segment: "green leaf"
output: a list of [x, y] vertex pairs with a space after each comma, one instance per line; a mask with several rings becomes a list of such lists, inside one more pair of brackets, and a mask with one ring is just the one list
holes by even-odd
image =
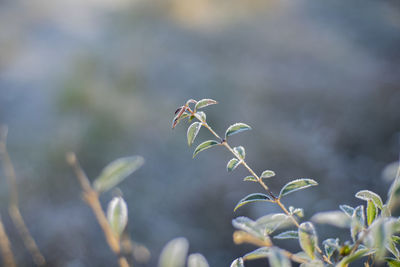
[[270, 249], [269, 247], [262, 247], [244, 255], [243, 258], [245, 260], [254, 260], [264, 258], [268, 258]]
[[393, 235], [400, 232], [400, 217], [396, 218], [390, 217], [392, 218], [382, 218], [384, 219], [388, 222], [386, 223], [390, 233], [390, 236], [395, 236]]
[[273, 201], [268, 195], [260, 193], [254, 193], [247, 196], [240, 200], [236, 206], [235, 205], [234, 211], [235, 211], [240, 207], [246, 204], [254, 202], [261, 202], [259, 201], [266, 202], [273, 202]]
[[395, 249], [392, 249], [390, 242], [392, 242], [392, 238], [393, 234], [396, 230], [398, 222], [398, 220], [393, 218], [383, 218], [379, 217], [373, 222], [369, 228], [370, 232], [366, 238], [366, 242], [367, 246], [372, 247], [376, 249], [375, 253], [377, 260], [383, 260], [388, 248], [393, 254], [397, 253]]
[[386, 232], [384, 224], [384, 218], [378, 218], [373, 222], [369, 228], [369, 234], [366, 236], [365, 241], [366, 246], [372, 248], [382, 247], [383, 249], [385, 246]]
[[351, 221], [351, 235], [353, 239], [353, 241], [357, 240], [357, 235], [363, 230], [365, 226], [365, 222], [364, 207], [362, 204], [354, 209], [354, 212]]
[[315, 259], [315, 255], [316, 249], [318, 245], [318, 238], [314, 227], [312, 223], [310, 222], [305, 222], [299, 225], [298, 231], [300, 244], [300, 245], [303, 250], [311, 259]]
[[195, 106], [195, 110], [203, 108], [210, 105], [217, 104], [218, 102], [212, 99], [203, 99], [199, 101], [198, 101], [196, 105]]
[[269, 262], [271, 267], [291, 267], [291, 263], [289, 259], [282, 253], [281, 249], [275, 247], [271, 247], [273, 248], [270, 248]]
[[363, 257], [370, 255], [371, 253], [370, 249], [360, 249], [358, 250], [352, 254], [349, 255], [343, 258], [336, 266], [341, 267], [345, 267], [350, 263], [355, 261]]
[[296, 239], [300, 238], [298, 236], [298, 231], [287, 231], [283, 232], [273, 237], [276, 239]]
[[242, 161], [237, 160], [239, 159], [234, 158], [232, 159], [228, 162], [227, 167], [226, 167], [228, 172], [230, 172], [234, 170], [241, 162]]
[[367, 190], [363, 190], [358, 192], [357, 192], [355, 196], [360, 199], [367, 201], [370, 200], [374, 202], [375, 206], [382, 210], [383, 206], [383, 203], [381, 197], [375, 193], [371, 191]]
[[176, 238], [167, 243], [163, 249], [161, 253], [158, 266], [161, 267], [184, 267], [188, 250], [189, 245], [187, 240], [184, 238]]
[[242, 216], [241, 216], [232, 220], [232, 224], [235, 228], [246, 232], [253, 236], [254, 236], [262, 240], [264, 240], [264, 236], [263, 229], [254, 221], [246, 217]]
[[289, 206], [289, 212], [291, 215], [295, 215], [299, 217], [300, 218], [304, 217], [304, 210], [301, 208], [294, 208], [293, 206]]
[[385, 261], [388, 263], [389, 267], [400, 267], [400, 260], [396, 260], [398, 259], [387, 257], [389, 258], [385, 258]]
[[330, 258], [333, 254], [335, 251], [335, 250], [339, 251], [340, 247], [339, 246], [339, 239], [337, 238], [335, 239], [332, 238], [324, 240], [322, 244], [324, 245], [325, 254]]
[[98, 178], [94, 181], [93, 185], [95, 190], [100, 193], [104, 192], [109, 190], [121, 182], [127, 177], [143, 165], [144, 161], [143, 157], [139, 156], [128, 157], [120, 158], [112, 162], [105, 167], [100, 174]]
[[293, 223], [289, 216], [283, 213], [272, 213], [274, 214], [269, 214], [262, 217], [256, 220], [256, 225], [264, 229], [264, 232], [268, 235], [272, 233], [276, 230], [285, 227], [292, 225]]
[[321, 224], [329, 224], [338, 227], [342, 228], [346, 228], [350, 227], [351, 223], [350, 219], [344, 212], [340, 211], [328, 211], [326, 212], [321, 212], [314, 215], [311, 219], [313, 222]]
[[392, 236], [392, 240], [397, 244], [400, 244], [400, 237], [398, 236], [394, 236], [396, 235]]
[[243, 160], [244, 158], [245, 160], [245, 150], [243, 146], [237, 146], [239, 147], [234, 147], [234, 149], [233, 149], [235, 153], [239, 156], [239, 158]]
[[282, 188], [280, 192], [279, 197], [280, 198], [286, 195], [299, 190], [304, 189], [309, 187], [318, 185], [318, 183], [312, 179], [302, 178], [304, 179], [300, 179], [294, 180], [288, 183]]
[[339, 255], [344, 256], [346, 256], [350, 254], [351, 252], [350, 242], [348, 241], [346, 241], [341, 247], [340, 245], [339, 251]]
[[200, 121], [205, 122], [206, 120], [206, 115], [203, 111], [199, 111], [195, 113], [196, 116]]
[[193, 158], [200, 152], [207, 149], [217, 145], [219, 145], [219, 143], [217, 141], [213, 140], [210, 140], [206, 141], [197, 146], [193, 154]]
[[386, 236], [385, 241], [385, 246], [387, 249], [389, 251], [398, 259], [400, 260], [400, 253], [396, 246], [394, 235], [394, 233], [398, 232], [399, 230], [399, 219], [390, 218], [386, 218], [385, 225], [385, 232]]
[[400, 259], [400, 253], [396, 246], [396, 244], [393, 240], [393, 239], [391, 240], [387, 240], [387, 242], [386, 246], [387, 250], [391, 253], [398, 259]]
[[243, 180], [243, 181], [247, 181], [258, 182], [258, 180], [253, 176], [246, 176]]
[[266, 170], [261, 174], [261, 178], [263, 179], [267, 178], [271, 178], [271, 177], [275, 176], [275, 172], [270, 170]]
[[251, 130], [251, 127], [246, 124], [242, 123], [236, 123], [228, 127], [225, 134], [225, 139], [229, 136], [233, 135], [240, 132], [248, 130]]
[[230, 267], [246, 267], [244, 266], [243, 257], [242, 259], [241, 257], [236, 259], [231, 263]]
[[107, 209], [107, 218], [111, 228], [113, 231], [118, 240], [127, 225], [128, 219], [128, 212], [126, 202], [121, 198], [123, 197], [114, 197], [110, 202]]
[[339, 207], [347, 216], [351, 218], [352, 217], [354, 212], [354, 208], [347, 205], [340, 205]]
[[367, 209], [367, 224], [368, 226], [372, 224], [372, 223], [375, 219], [377, 216], [377, 212], [378, 212], [377, 208], [372, 200], [368, 200]]
[[189, 127], [187, 131], [187, 136], [188, 144], [190, 147], [193, 143], [201, 128], [202, 124], [199, 122], [193, 122]]
[[209, 265], [207, 261], [204, 256], [198, 253], [193, 254], [189, 255], [188, 260], [188, 267], [209, 267]]

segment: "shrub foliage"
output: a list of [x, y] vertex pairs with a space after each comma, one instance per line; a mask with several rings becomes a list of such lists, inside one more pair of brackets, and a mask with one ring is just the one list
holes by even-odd
[[[354, 207], [342, 204], [337, 211], [320, 212], [311, 217], [310, 221], [300, 222], [303, 216], [303, 208], [287, 206], [282, 202], [286, 195], [318, 185], [315, 180], [308, 178], [302, 178], [294, 180], [284, 185], [278, 194], [273, 193], [267, 185], [268, 179], [274, 178], [275, 174], [272, 170], [265, 170], [259, 175], [245, 162], [246, 152], [243, 146], [231, 146], [228, 142], [235, 134], [252, 129], [246, 123], [236, 123], [228, 127], [225, 133], [222, 137], [215, 132], [206, 120], [206, 114], [203, 110], [206, 106], [217, 104], [217, 101], [210, 99], [203, 99], [198, 101], [191, 99], [177, 109], [172, 124], [172, 128], [176, 127], [180, 121], [187, 120], [190, 124], [187, 131], [187, 139], [189, 147], [193, 144], [200, 130], [205, 127], [214, 137], [201, 143], [194, 149], [193, 158], [201, 152], [213, 147], [224, 147], [232, 153], [233, 158], [228, 160], [226, 168], [228, 172], [233, 172], [240, 164], [248, 170], [249, 176], [243, 178], [244, 182], [254, 182], [260, 184], [264, 191], [263, 193], [252, 193], [239, 200], [234, 210], [254, 202], [265, 202], [269, 205], [274, 204], [280, 206], [281, 212], [269, 214], [255, 220], [243, 216], [233, 219], [232, 223], [236, 230], [233, 235], [235, 244], [249, 243], [259, 247], [253, 251], [236, 259], [231, 263], [231, 267], [243, 267], [247, 261], [263, 258], [267, 259], [271, 267], [284, 267], [291, 266], [292, 262], [299, 263], [301, 267], [335, 266], [344, 267], [352, 263], [362, 261], [365, 266], [372, 266], [376, 263], [386, 262], [389, 266], [400, 266], [400, 253], [397, 247], [400, 242], [400, 237], [396, 235], [400, 232], [400, 219], [391, 215], [396, 203], [400, 202], [400, 179], [399, 170], [394, 181], [389, 190], [387, 201], [383, 202], [381, 196], [369, 190], [362, 190], [356, 193], [355, 197], [365, 201], [365, 205]], [[320, 240], [314, 224], [328, 224], [341, 228], [349, 229], [349, 240], [340, 240], [336, 237]], [[291, 239], [298, 243], [302, 251], [296, 252], [291, 252], [279, 247], [274, 244], [273, 239]], [[161, 265], [164, 266], [179, 267], [184, 265]]]

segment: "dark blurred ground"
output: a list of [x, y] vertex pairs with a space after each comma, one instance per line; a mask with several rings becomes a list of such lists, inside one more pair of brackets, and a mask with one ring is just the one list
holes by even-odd
[[[120, 186], [129, 207], [129, 232], [134, 240], [147, 246], [152, 251], [152, 261], [146, 266], [155, 266], [162, 246], [173, 237], [186, 236], [191, 244], [191, 251], [204, 253], [212, 266], [228, 266], [233, 259], [251, 250], [250, 246], [235, 246], [232, 241], [231, 219], [242, 214], [254, 218], [277, 209], [267, 204], [250, 205], [234, 214], [232, 210], [238, 200], [250, 192], [262, 192], [257, 185], [240, 182], [246, 173], [242, 168], [228, 175], [224, 169], [230, 154], [220, 149], [210, 150], [191, 160], [192, 150], [186, 146], [186, 126], [180, 125], [173, 131], [170, 127], [173, 112], [188, 99], [213, 98], [221, 103], [207, 109], [208, 121], [221, 133], [231, 124], [238, 121], [250, 124], [255, 129], [232, 138], [233, 144], [246, 146], [248, 162], [259, 172], [268, 169], [276, 170], [277, 178], [271, 180], [271, 188], [276, 192], [291, 178], [312, 177], [320, 183], [319, 187], [290, 195], [285, 202], [305, 209], [307, 218], [318, 211], [336, 209], [339, 204], [359, 204], [353, 196], [359, 189], [370, 189], [385, 197], [389, 184], [381, 179], [381, 172], [385, 165], [398, 159], [399, 150], [400, 114], [400, 6], [397, 1], [244, 1], [177, 0], [159, 1], [125, 0], [57, 1], [33, 0], [29, 1], [3, 1], [0, 5], [0, 123], [9, 125], [9, 150], [18, 174], [22, 212], [31, 231], [51, 266], [116, 266], [115, 258], [108, 248], [91, 211], [80, 199], [80, 188], [64, 159], [65, 151], [75, 151], [89, 176], [95, 178], [105, 164], [118, 157], [135, 154], [146, 157], [146, 165]], [[20, 266], [32, 266], [31, 261], [7, 215], [7, 185], [1, 175], [0, 210]], [[333, 235], [335, 228], [317, 227], [323, 238]], [[284, 242], [285, 247], [297, 252], [300, 247]], [[113, 196], [109, 192], [100, 199], [106, 204]], [[204, 131], [199, 136], [204, 139], [209, 135]], [[263, 261], [248, 266], [264, 266]], [[344, 231], [341, 237], [350, 238]]]

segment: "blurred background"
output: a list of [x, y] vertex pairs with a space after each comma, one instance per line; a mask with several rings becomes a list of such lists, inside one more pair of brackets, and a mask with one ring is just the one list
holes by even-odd
[[[192, 159], [193, 148], [187, 148], [186, 125], [180, 124], [172, 131], [171, 122], [175, 109], [189, 99], [213, 98], [221, 103], [206, 109], [208, 122], [221, 134], [233, 122], [246, 122], [254, 129], [231, 138], [232, 144], [246, 147], [248, 163], [259, 173], [266, 169], [274, 170], [278, 175], [269, 182], [273, 191], [278, 193], [282, 185], [294, 178], [308, 177], [317, 180], [320, 185], [288, 196], [284, 204], [304, 208], [306, 219], [318, 211], [337, 209], [339, 204], [359, 205], [363, 203], [353, 197], [358, 190], [367, 189], [377, 192], [385, 199], [390, 182], [382, 180], [382, 170], [387, 164], [398, 160], [400, 131], [400, 5], [398, 1], [349, 0], [345, 1], [231, 0], [87, 0], [29, 0], [4, 1], [0, 2], [0, 123], [9, 126], [8, 149], [17, 171], [21, 211], [27, 224], [50, 266], [116, 266], [116, 258], [107, 246], [102, 232], [91, 211], [81, 199], [81, 188], [65, 160], [66, 151], [75, 151], [89, 178], [94, 179], [105, 165], [117, 157], [142, 154], [147, 163], [119, 186], [129, 207], [128, 231], [133, 240], [146, 246], [152, 253], [150, 263], [134, 266], [156, 266], [160, 250], [168, 240], [182, 235], [190, 241], [190, 251], [204, 254], [212, 266], [229, 266], [233, 259], [250, 251], [254, 247], [233, 245], [231, 219], [243, 215], [255, 219], [267, 213], [278, 212], [277, 207], [264, 203], [245, 206], [234, 213], [233, 208], [239, 199], [250, 193], [263, 191], [257, 184], [241, 182], [247, 174], [243, 167], [228, 175], [224, 167], [231, 156], [224, 149], [211, 149]], [[20, 266], [33, 266], [31, 259], [7, 214], [8, 188], [2, 171], [0, 181], [0, 212]], [[339, 233], [343, 241], [350, 239], [349, 233], [327, 226], [317, 226], [322, 239]], [[280, 242], [282, 246], [296, 253], [301, 248], [292, 242]], [[104, 207], [113, 196], [112, 192], [100, 196]], [[196, 143], [211, 136], [202, 129]], [[247, 266], [266, 266], [265, 261], [250, 262]]]

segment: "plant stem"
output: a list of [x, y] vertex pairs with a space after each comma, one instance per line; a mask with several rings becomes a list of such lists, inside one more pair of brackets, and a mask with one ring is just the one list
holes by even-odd
[[354, 253], [362, 243], [364, 239], [369, 233], [369, 229], [363, 229], [362, 233], [354, 245], [350, 252], [350, 255]]
[[[280, 199], [277, 199], [275, 203], [277, 203], [281, 209], [286, 213], [284, 214], [290, 215], [290, 214], [286, 208], [283, 203], [281, 203]], [[298, 228], [300, 227], [299, 222], [298, 224], [297, 220], [293, 219], [293, 215], [291, 215], [291, 216], [293, 222], [296, 226]]]
[[67, 161], [71, 166], [74, 170], [77, 178], [83, 190], [83, 198], [90, 207], [95, 215], [96, 218], [104, 233], [107, 242], [112, 251], [118, 256], [119, 267], [129, 267], [128, 261], [125, 257], [121, 255], [121, 248], [119, 240], [114, 234], [105, 215], [100, 203], [99, 198], [98, 192], [93, 189], [85, 173], [79, 164], [74, 153], [67, 153]]
[[276, 197], [275, 196], [269, 188], [263, 181], [248, 165], [244, 160], [245, 159], [241, 159], [237, 154], [230, 146], [227, 142], [226, 139], [222, 144], [240, 161], [240, 165], [241, 163], [257, 180], [260, 185], [265, 189], [268, 194], [272, 199], [275, 202], [279, 199]]
[[4, 265], [5, 266], [12, 267], [16, 267], [16, 265], [13, 253], [11, 249], [10, 242], [6, 232], [5, 231], [3, 224], [0, 217], [0, 248]]
[[221, 139], [221, 137], [209, 126], [205, 120], [198, 116], [188, 107], [187, 110], [201, 122], [203, 126], [209, 130], [217, 139], [222, 140], [221, 144], [227, 148], [240, 162], [250, 173], [252, 175], [256, 178], [258, 183], [265, 189], [268, 194], [272, 199], [273, 202], [278, 204], [285, 213], [287, 215], [291, 218], [294, 224], [298, 227], [299, 227], [299, 225], [295, 218], [291, 215], [285, 207], [280, 201], [280, 199], [275, 196], [269, 188], [263, 181], [246, 162], [244, 159], [241, 159], [228, 143], [226, 140]]
[[[218, 139], [221, 140], [221, 144], [227, 148], [240, 162], [249, 172], [252, 175], [256, 178], [258, 183], [264, 188], [267, 193], [271, 198], [272, 202], [276, 203], [283, 211], [287, 216], [289, 216], [293, 223], [299, 228], [299, 224], [292, 214], [288, 211], [284, 205], [280, 200], [280, 198], [276, 197], [269, 188], [257, 174], [253, 170], [246, 162], [245, 160], [240, 158], [240, 157], [232, 148], [225, 139], [221, 139], [221, 137], [208, 125], [206, 121], [199, 116], [186, 105], [186, 109], [190, 112], [192, 116], [196, 117], [202, 124], [206, 128]], [[317, 246], [316, 248], [318, 252], [323, 258], [327, 263], [332, 264], [332, 263], [323, 253], [321, 249]]]
[[31, 255], [35, 265], [40, 266], [45, 266], [46, 262], [44, 257], [40, 251], [35, 241], [29, 231], [25, 223], [20, 211], [18, 202], [18, 194], [17, 181], [14, 167], [8, 153], [6, 145], [7, 135], [7, 127], [3, 126], [0, 130], [0, 155], [2, 159], [2, 165], [8, 184], [10, 192], [9, 209], [9, 214], [16, 228], [19, 235], [23, 241], [25, 246]]

